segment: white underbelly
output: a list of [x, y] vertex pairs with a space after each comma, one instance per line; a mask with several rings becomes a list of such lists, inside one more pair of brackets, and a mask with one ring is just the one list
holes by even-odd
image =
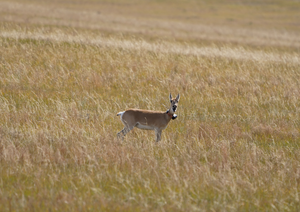
[[147, 125], [140, 124], [139, 121], [136, 126], [137, 128], [147, 130], [154, 130], [154, 127]]

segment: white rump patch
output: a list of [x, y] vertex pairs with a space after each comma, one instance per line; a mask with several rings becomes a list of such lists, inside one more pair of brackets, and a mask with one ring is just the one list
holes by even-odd
[[121, 121], [126, 125], [126, 124], [123, 120], [123, 116], [125, 112], [126, 111], [122, 111], [122, 112], [117, 113], [117, 116], [120, 116]]

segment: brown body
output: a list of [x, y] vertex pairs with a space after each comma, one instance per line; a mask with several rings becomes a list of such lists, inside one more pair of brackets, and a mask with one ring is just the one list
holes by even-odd
[[156, 141], [158, 142], [161, 138], [161, 133], [163, 129], [165, 129], [172, 118], [177, 108], [178, 103], [179, 99], [179, 95], [174, 99], [172, 99], [171, 93], [170, 95], [171, 108], [166, 112], [160, 111], [143, 110], [139, 109], [129, 109], [123, 112], [117, 113], [119, 114], [116, 115], [121, 116], [121, 121], [122, 121], [124, 125], [124, 129], [122, 130], [118, 133], [118, 137], [122, 137], [122, 138], [131, 130], [135, 127], [146, 130], [154, 130], [156, 134]]
[[129, 125], [136, 125], [134, 126], [142, 129], [146, 129], [149, 128], [149, 130], [154, 130], [154, 128], [160, 129], [162, 130], [166, 128], [172, 117], [173, 116], [170, 117], [166, 112], [156, 111], [145, 110], [133, 109], [127, 109], [123, 115], [122, 119], [125, 119], [126, 121]]

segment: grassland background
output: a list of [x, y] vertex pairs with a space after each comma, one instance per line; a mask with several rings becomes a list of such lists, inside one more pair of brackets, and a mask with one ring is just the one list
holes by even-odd
[[[299, 146], [300, 108], [300, 1], [248, 1], [244, 0], [218, 1], [133, 1], [118, 0], [112, 1], [89, 0], [59, 1], [42, 0], [6, 1], [0, 0], [0, 211], [210, 211], [299, 211], [300, 155]], [[177, 119], [171, 122], [162, 135], [162, 141], [156, 144], [153, 131], [132, 130], [123, 142], [117, 140], [116, 134], [123, 126], [116, 113], [130, 107], [158, 110], [167, 110], [169, 92], [181, 95]]]

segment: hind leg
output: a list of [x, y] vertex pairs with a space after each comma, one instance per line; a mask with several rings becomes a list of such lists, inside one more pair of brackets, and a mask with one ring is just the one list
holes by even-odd
[[122, 139], [123, 141], [125, 136], [129, 131], [130, 131], [134, 128], [133, 127], [125, 126], [121, 131], [117, 133], [117, 137]]

